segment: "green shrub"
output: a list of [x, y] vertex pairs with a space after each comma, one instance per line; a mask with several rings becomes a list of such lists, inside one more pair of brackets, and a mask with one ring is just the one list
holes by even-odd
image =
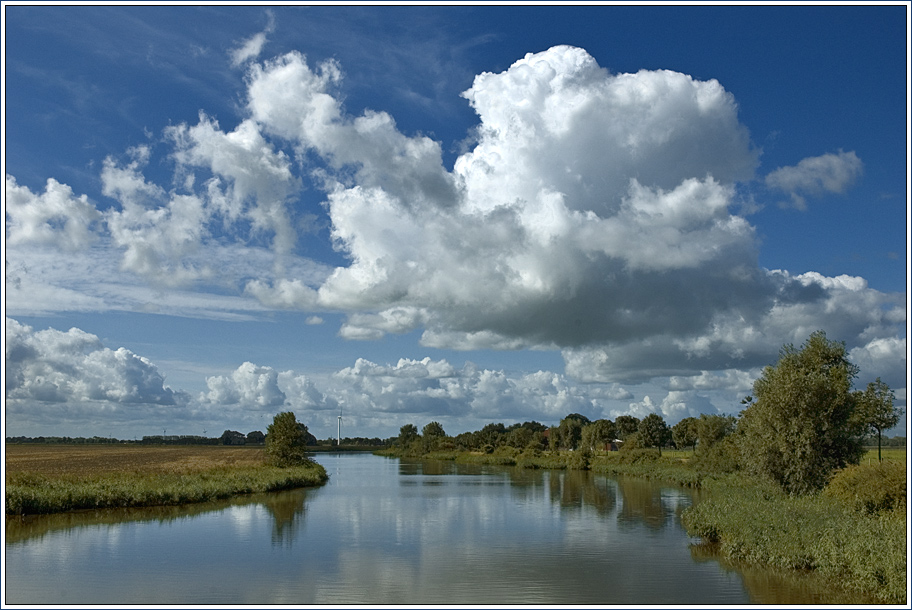
[[457, 459], [458, 453], [459, 452], [453, 451], [438, 450], [438, 451], [431, 452], [423, 456], [427, 459], [443, 461], [453, 461]]
[[625, 443], [625, 448], [618, 452], [618, 462], [622, 464], [654, 463], [660, 461], [661, 457], [656, 450], [634, 447]]
[[567, 468], [573, 470], [588, 470], [590, 466], [591, 452], [587, 449], [581, 448], [571, 453], [567, 462]]
[[688, 465], [696, 470], [710, 473], [727, 474], [740, 470], [738, 455], [738, 450], [733, 438], [730, 436], [707, 447], [701, 447], [689, 461]]
[[907, 476], [905, 464], [894, 461], [886, 461], [875, 464], [867, 464], [850, 466], [838, 472], [831, 480], [823, 493], [838, 500], [850, 508], [870, 514], [882, 511], [905, 507], [906, 500]]
[[556, 452], [540, 452], [535, 453], [526, 451], [517, 458], [517, 465], [523, 468], [534, 469], [554, 469], [559, 470], [567, 468], [567, 461], [564, 456]]

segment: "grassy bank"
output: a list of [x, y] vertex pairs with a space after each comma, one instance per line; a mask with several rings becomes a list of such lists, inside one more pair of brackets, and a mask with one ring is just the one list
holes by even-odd
[[730, 477], [707, 482], [706, 487], [710, 492], [706, 499], [684, 511], [682, 521], [690, 535], [701, 538], [705, 542], [718, 544], [722, 553], [733, 560], [796, 570], [812, 570], [840, 587], [868, 594], [885, 603], [901, 604], [906, 602], [906, 515], [904, 509], [872, 512], [859, 511], [826, 493], [800, 497], [789, 497], [776, 488], [738, 477]]
[[[683, 512], [682, 521], [690, 535], [718, 547], [722, 554], [734, 561], [798, 571], [814, 571], [837, 588], [859, 592], [885, 603], [904, 603], [906, 599], [906, 450], [884, 451], [884, 464], [877, 463], [876, 449], [863, 457], [861, 465], [841, 471], [822, 494], [790, 498], [777, 487], [737, 473], [724, 473], [700, 467], [692, 451], [664, 452], [661, 457], [654, 449], [586, 455], [581, 452], [543, 452], [532, 454], [501, 448], [491, 453], [449, 451], [426, 454], [425, 459], [442, 459], [465, 463], [517, 466], [526, 468], [587, 469], [603, 474], [641, 477], [706, 490], [701, 501]], [[383, 454], [396, 456], [395, 449]]]
[[209, 501], [236, 495], [280, 490], [323, 484], [328, 477], [323, 467], [315, 463], [286, 468], [267, 466], [263, 449], [207, 447], [129, 447], [107, 446], [81, 447], [55, 447], [7, 446], [5, 511], [7, 515], [49, 513], [85, 509], [171, 505]]

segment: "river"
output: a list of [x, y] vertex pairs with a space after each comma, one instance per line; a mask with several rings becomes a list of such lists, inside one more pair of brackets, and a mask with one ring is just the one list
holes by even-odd
[[616, 478], [580, 471], [547, 471], [392, 459], [362, 454], [319, 454], [316, 459], [326, 467], [331, 479], [324, 487], [233, 499], [225, 502], [175, 507], [94, 511], [6, 520], [6, 604], [126, 605], [343, 604], [400, 605], [412, 604], [679, 605], [785, 604], [847, 602], [846, 598], [826, 600], [826, 590], [810, 580], [724, 564], [688, 537], [680, 525], [679, 513], [696, 500], [694, 491], [632, 478]]

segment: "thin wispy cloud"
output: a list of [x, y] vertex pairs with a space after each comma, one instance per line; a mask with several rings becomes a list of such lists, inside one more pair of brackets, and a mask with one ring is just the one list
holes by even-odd
[[800, 210], [807, 210], [806, 196], [818, 196], [824, 193], [843, 193], [856, 182], [863, 172], [863, 163], [854, 151], [846, 152], [840, 151], [836, 154], [830, 153], [815, 157], [804, 158], [796, 166], [781, 167], [768, 174], [765, 178], [765, 184], [769, 187], [788, 193], [791, 197], [790, 206]]
[[252, 36], [245, 41], [238, 47], [229, 52], [232, 66], [237, 67], [257, 58], [268, 40], [267, 36], [275, 30], [275, 16], [272, 11], [266, 10], [268, 22], [264, 30]]

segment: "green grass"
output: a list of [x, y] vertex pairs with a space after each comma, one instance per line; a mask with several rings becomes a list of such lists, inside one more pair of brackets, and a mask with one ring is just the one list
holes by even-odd
[[323, 484], [328, 478], [325, 469], [316, 462], [301, 466], [282, 468], [263, 465], [220, 467], [198, 472], [169, 474], [163, 473], [114, 472], [88, 476], [68, 475], [52, 476], [27, 472], [8, 473], [6, 480], [6, 514], [24, 514], [51, 513], [83, 509], [169, 505], [201, 502], [225, 498], [234, 495], [273, 491]]
[[[686, 462], [680, 457], [675, 457], [665, 450], [660, 457], [655, 450], [642, 449], [629, 452], [617, 452], [596, 456], [590, 463], [590, 470], [604, 474], [613, 475], [633, 476], [668, 482], [687, 487], [698, 488], [702, 486], [704, 479], [711, 475], [687, 467]], [[692, 451], [687, 453], [692, 456]]]
[[[889, 460], [894, 461], [906, 462], [907, 456], [906, 448], [891, 448], [881, 448], [881, 458], [885, 461]], [[870, 447], [862, 458], [861, 463], [876, 463], [878, 460], [878, 451], [876, 447], [872, 449]]]
[[683, 512], [682, 521], [689, 534], [710, 543], [717, 543], [724, 554], [731, 559], [795, 570], [812, 570], [837, 586], [871, 595], [885, 603], [904, 603], [906, 599], [906, 523], [904, 510], [891, 510], [870, 514], [855, 510], [836, 499], [823, 494], [790, 498], [776, 487], [735, 475], [707, 482], [708, 497]]

